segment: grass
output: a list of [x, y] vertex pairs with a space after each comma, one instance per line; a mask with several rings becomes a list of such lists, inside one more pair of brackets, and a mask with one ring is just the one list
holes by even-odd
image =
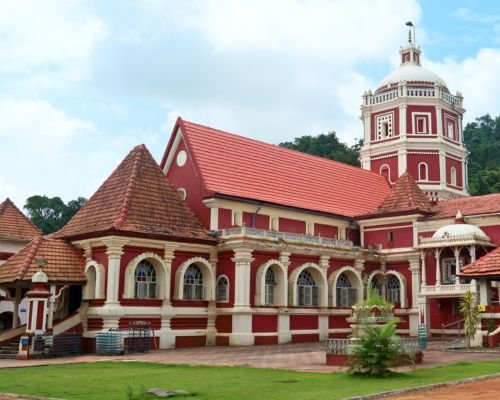
[[349, 375], [345, 373], [315, 373], [239, 367], [218, 367], [175, 365], [165, 365], [135, 362], [105, 362], [8, 369], [0, 370], [0, 392], [14, 393], [71, 399], [84, 399], [127, 400], [126, 387], [133, 388], [136, 393], [142, 384], [147, 388], [158, 387], [166, 389], [185, 389], [194, 394], [196, 399], [235, 399], [240, 400], [271, 399], [336, 399], [428, 384], [496, 373], [500, 370], [500, 361], [474, 363], [462, 362], [451, 365], [417, 370], [413, 372], [395, 373], [384, 379]]

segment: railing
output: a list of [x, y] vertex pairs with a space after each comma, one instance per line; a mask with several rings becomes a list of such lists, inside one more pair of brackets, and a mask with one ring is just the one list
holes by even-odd
[[411, 97], [434, 97], [435, 95], [435, 89], [433, 88], [410, 88], [410, 86], [407, 90], [407, 95]]
[[[325, 350], [327, 355], [347, 355], [352, 354], [353, 349], [357, 344], [357, 339], [327, 339], [325, 345]], [[394, 342], [394, 345], [399, 345], [399, 350], [400, 354], [414, 354], [422, 351], [423, 348], [420, 343], [418, 338], [400, 338]]]
[[64, 332], [54, 336], [52, 334], [36, 335], [31, 339], [34, 340], [34, 358], [41, 358], [58, 357], [81, 354], [83, 351], [82, 333], [68, 332]]
[[472, 284], [441, 284], [443, 285], [429, 286], [425, 286], [421, 287], [421, 294], [425, 294], [429, 295], [436, 294], [434, 295], [457, 294], [462, 294], [468, 291], [476, 291], [476, 286]]
[[438, 247], [444, 244], [477, 244], [475, 243], [489, 244], [490, 242], [489, 238], [481, 235], [475, 234], [465, 234], [461, 235], [452, 235], [443, 237], [435, 238], [419, 238], [419, 248], [425, 248]]
[[[464, 319], [447, 324], [443, 324], [441, 328], [441, 341], [443, 350], [457, 348], [463, 348], [467, 346], [466, 339], [463, 328], [464, 324]], [[445, 331], [451, 331], [455, 332], [451, 335], [447, 335]]]
[[[439, 97], [439, 93], [441, 92], [441, 98], [446, 102], [454, 106], [460, 106], [461, 101], [459, 97], [455, 96], [443, 91], [436, 90], [436, 87], [412, 87], [410, 86], [406, 88], [406, 96], [411, 97]], [[367, 100], [367, 104], [373, 105], [386, 102], [401, 97], [399, 93], [399, 88], [395, 88], [381, 93], [370, 96], [368, 96]]]
[[392, 100], [398, 97], [398, 89], [397, 89], [386, 92], [373, 96], [369, 99], [369, 104], [371, 105], [381, 103], [383, 102]]
[[460, 100], [456, 97], [448, 93], [444, 92], [442, 94], [442, 99], [451, 104], [455, 106], [458, 106], [460, 102]]
[[215, 232], [217, 235], [223, 238], [241, 236], [259, 238], [264, 238], [278, 241], [279, 240], [285, 240], [306, 243], [317, 244], [338, 247], [346, 247], [353, 248], [353, 243], [352, 241], [333, 238], [324, 238], [320, 236], [314, 236], [310, 235], [273, 231], [263, 229], [243, 227], [238, 227], [236, 228], [223, 229]]

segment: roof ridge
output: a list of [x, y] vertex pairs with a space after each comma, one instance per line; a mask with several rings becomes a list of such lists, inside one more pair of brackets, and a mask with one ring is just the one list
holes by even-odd
[[135, 183], [137, 176], [137, 169], [139, 164], [139, 160], [141, 155], [141, 150], [144, 150], [144, 145], [137, 145], [131, 152], [136, 152], [133, 163], [132, 167], [132, 171], [129, 177], [129, 181], [125, 193], [123, 203], [121, 207], [120, 212], [116, 221], [114, 225], [115, 228], [121, 228], [126, 223], [128, 216], [129, 206]]
[[225, 131], [205, 125], [185, 120], [180, 118], [184, 124], [189, 124], [197, 126], [214, 131], [237, 138], [247, 140], [258, 143], [285, 153], [299, 154], [302, 156], [309, 158], [313, 158], [317, 160], [321, 160], [325, 162], [337, 164], [343, 167], [354, 169], [357, 171], [363, 171], [363, 173], [371, 174], [379, 176], [379, 174], [370, 170], [366, 170], [360, 167], [324, 157], [314, 155], [296, 150], [285, 147], [279, 146], [279, 144], [273, 144], [257, 139], [251, 138], [233, 133]]
[[40, 236], [32, 240], [32, 246], [25, 259], [21, 265], [19, 269], [19, 271], [16, 277], [19, 281], [23, 277], [31, 264], [36, 253], [37, 252], [40, 245], [44, 238]]

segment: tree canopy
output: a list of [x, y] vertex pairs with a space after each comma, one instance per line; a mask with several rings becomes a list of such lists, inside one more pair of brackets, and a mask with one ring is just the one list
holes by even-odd
[[317, 156], [334, 160], [356, 166], [360, 166], [358, 158], [359, 154], [359, 150], [362, 144], [361, 140], [354, 145], [350, 147], [346, 144], [340, 141], [334, 131], [330, 131], [329, 133], [316, 136], [307, 135], [295, 138], [293, 142], [288, 142], [280, 143], [280, 146]]
[[82, 206], [86, 203], [87, 199], [80, 197], [65, 204], [60, 197], [54, 197], [50, 198], [46, 196], [35, 195], [28, 198], [24, 207], [27, 212], [30, 219], [37, 227], [41, 229], [44, 234], [47, 234], [55, 232], [62, 228], [76, 213]]
[[500, 116], [493, 118], [487, 114], [466, 125], [464, 129], [464, 141], [467, 148], [470, 153], [468, 166], [469, 178], [469, 191], [471, 195], [479, 195], [500, 192]]

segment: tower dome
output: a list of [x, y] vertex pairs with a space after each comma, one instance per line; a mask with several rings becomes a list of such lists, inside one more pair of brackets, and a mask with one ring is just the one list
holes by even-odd
[[[461, 93], [451, 94], [444, 80], [435, 73], [421, 66], [421, 50], [415, 43], [410, 30], [407, 44], [399, 49], [400, 59], [400, 66], [385, 77], [377, 86], [373, 93], [370, 89], [364, 93], [361, 108], [364, 131], [364, 144], [360, 151], [360, 160], [362, 167], [387, 176], [390, 183], [395, 183], [405, 172], [409, 172], [429, 200], [436, 201], [468, 195], [467, 168], [466, 159], [468, 154], [463, 142], [462, 118], [465, 111], [463, 107], [463, 97]], [[413, 27], [410, 21], [407, 26]]]

